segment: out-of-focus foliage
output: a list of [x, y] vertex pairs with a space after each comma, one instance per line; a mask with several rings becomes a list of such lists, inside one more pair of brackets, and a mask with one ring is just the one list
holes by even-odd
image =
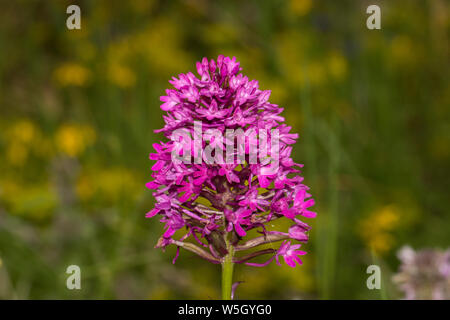
[[[236, 56], [247, 75], [260, 81], [261, 88], [272, 90], [271, 102], [284, 106], [287, 122], [301, 135], [294, 159], [305, 164], [304, 173], [316, 200], [318, 217], [314, 222], [303, 267], [293, 269], [274, 265], [262, 269], [237, 265], [234, 279], [244, 281], [238, 288], [236, 298], [400, 298], [388, 281], [399, 264], [394, 252], [405, 243], [415, 247], [448, 247], [450, 240], [449, 198], [450, 162], [449, 2], [444, 0], [424, 1], [314, 1], [310, 0], [272, 1], [216, 1], [196, 0], [174, 1], [76, 1], [81, 8], [81, 30], [66, 29], [66, 1], [17, 1], [2, 2], [0, 19], [0, 298], [147, 298], [156, 299], [189, 298], [214, 299], [220, 296], [220, 269], [183, 252], [174, 267], [171, 262], [175, 249], [163, 253], [153, 248], [162, 227], [157, 221], [143, 218], [154, 200], [144, 184], [149, 181], [151, 144], [162, 137], [152, 131], [162, 126], [159, 96], [163, 94], [171, 76], [194, 69], [195, 61], [220, 54]], [[366, 289], [366, 267], [374, 263], [382, 266], [384, 283], [382, 292]], [[74, 263], [82, 267], [82, 291], [66, 289], [66, 267]], [[382, 30], [366, 29], [366, 6], [376, 3], [382, 7]]]

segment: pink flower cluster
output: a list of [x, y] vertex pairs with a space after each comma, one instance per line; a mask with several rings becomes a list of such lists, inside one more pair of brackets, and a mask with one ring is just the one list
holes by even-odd
[[[269, 102], [270, 90], [260, 90], [256, 80], [250, 80], [242, 74], [239, 62], [234, 58], [219, 56], [216, 61], [204, 59], [196, 64], [199, 77], [190, 72], [169, 81], [175, 89], [166, 89], [166, 95], [161, 97], [165, 126], [155, 132], [162, 132], [168, 141], [154, 144], [155, 153], [150, 154], [150, 159], [156, 161], [152, 168], [152, 181], [147, 184], [147, 188], [156, 190], [153, 194], [156, 200], [155, 208], [146, 214], [148, 218], [159, 216], [165, 225], [165, 231], [156, 246], [163, 248], [171, 244], [184, 248], [214, 263], [221, 263], [230, 250], [236, 253], [270, 243], [283, 241], [279, 249], [265, 249], [233, 257], [233, 262], [259, 266], [265, 265], [276, 258], [283, 257], [286, 263], [293, 267], [301, 262], [299, 256], [306, 253], [299, 250], [300, 244], [292, 244], [292, 240], [305, 243], [308, 239], [307, 231], [311, 228], [299, 217], [314, 218], [317, 214], [308, 209], [315, 204], [299, 172], [302, 165], [294, 163], [291, 157], [292, 147], [299, 135], [290, 132], [291, 127], [283, 123], [285, 119], [280, 114], [284, 109]], [[197, 120], [202, 122], [202, 130], [216, 129], [223, 133], [229, 129], [258, 130], [263, 129], [270, 133], [274, 129], [278, 130], [279, 148], [277, 154], [269, 151], [268, 157], [278, 157], [279, 165], [276, 171], [267, 173], [268, 162], [252, 163], [248, 162], [249, 148], [245, 147], [245, 162], [239, 162], [237, 153], [234, 162], [222, 164], [172, 162], [172, 153], [176, 145], [185, 142], [181, 140], [174, 141], [172, 133], [179, 129], [185, 129], [194, 136], [194, 124]], [[282, 218], [289, 219], [293, 223], [289, 230], [281, 231], [267, 228], [270, 222]], [[247, 261], [264, 254], [269, 254], [270, 258], [262, 264]], [[238, 141], [226, 141], [215, 148], [224, 149], [229, 145], [239, 149]], [[247, 233], [254, 228], [261, 234], [249, 240]], [[258, 144], [258, 140], [245, 136], [245, 145]], [[209, 141], [201, 141], [201, 148], [206, 148]], [[177, 230], [183, 233], [175, 238]]]

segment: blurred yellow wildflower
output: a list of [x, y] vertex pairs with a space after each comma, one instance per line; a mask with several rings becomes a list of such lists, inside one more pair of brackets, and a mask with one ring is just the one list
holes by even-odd
[[35, 135], [37, 131], [37, 129], [35, 125], [29, 120], [28, 119], [24, 119], [17, 122], [11, 127], [10, 132], [11, 135], [13, 139], [23, 143], [30, 143]]
[[143, 59], [143, 62], [149, 65], [151, 70], [158, 74], [164, 74], [177, 73], [188, 68], [192, 62], [191, 58], [181, 46], [182, 40], [182, 33], [172, 19], [161, 18], [153, 20], [139, 32], [128, 34], [120, 38], [109, 45], [106, 58], [110, 66], [108, 71], [110, 80], [121, 87], [133, 86], [135, 78], [133, 71], [123, 66], [126, 62], [137, 58]]
[[157, 4], [157, 1], [153, 0], [135, 0], [130, 2], [131, 7], [137, 12], [148, 12], [152, 10]]
[[347, 68], [348, 70], [347, 61], [342, 54], [334, 52], [328, 58], [327, 63], [329, 72], [332, 78], [336, 79], [337, 80], [341, 80], [345, 78], [347, 74]]
[[381, 255], [389, 251], [394, 244], [395, 240], [392, 233], [399, 225], [401, 215], [399, 209], [394, 205], [387, 205], [375, 211], [365, 219], [360, 222], [358, 230], [361, 237], [365, 242], [367, 246], [377, 254]]
[[311, 85], [318, 86], [324, 83], [326, 79], [326, 71], [323, 64], [319, 62], [311, 62], [308, 66], [308, 70], [307, 77], [311, 84]]
[[133, 71], [129, 68], [125, 66], [118, 64], [111, 64], [109, 67], [108, 73], [108, 77], [111, 82], [122, 88], [126, 88], [134, 86], [134, 85], [136, 81], [136, 77]]
[[392, 56], [394, 63], [400, 66], [408, 66], [414, 63], [416, 59], [417, 48], [414, 48], [414, 44], [410, 38], [406, 36], [397, 36], [393, 38], [391, 43], [390, 52]]
[[7, 149], [6, 154], [9, 163], [15, 166], [23, 166], [26, 161], [28, 157], [28, 149], [24, 144], [13, 141], [8, 145]]
[[22, 166], [26, 162], [30, 152], [30, 148], [36, 145], [36, 142], [41, 139], [41, 134], [40, 129], [36, 127], [34, 123], [27, 119], [22, 119], [12, 124], [8, 129], [6, 133], [7, 141], [6, 153], [6, 157], [9, 163], [15, 166]]
[[[202, 35], [208, 43], [216, 46], [221, 47], [228, 43], [233, 43], [238, 40], [239, 32], [236, 28], [236, 24], [226, 23], [217, 23], [215, 24], [211, 24], [205, 25], [203, 30]], [[238, 57], [242, 60], [241, 56]]]
[[299, 16], [303, 16], [309, 13], [311, 9], [313, 4], [312, 0], [291, 0], [290, 3], [290, 7], [292, 12], [297, 15]]
[[116, 64], [121, 63], [130, 57], [139, 50], [132, 36], [126, 36], [126, 37], [110, 44], [108, 48], [107, 54], [107, 58], [108, 63], [112, 65]]
[[279, 51], [280, 59], [280, 67], [289, 82], [303, 88], [307, 85], [312, 86], [322, 86], [327, 80], [328, 74], [339, 77], [344, 77], [346, 70], [346, 64], [343, 57], [331, 57], [328, 64], [322, 60], [312, 59], [305, 54], [311, 46], [311, 42], [307, 35], [294, 31], [288, 31], [279, 35], [277, 41], [277, 47]]
[[56, 145], [59, 150], [64, 153], [72, 157], [76, 157], [83, 153], [86, 148], [94, 143], [96, 139], [96, 133], [92, 127], [85, 125], [64, 124], [60, 127], [57, 132], [55, 138]]
[[49, 184], [39, 185], [23, 185], [16, 181], [10, 179], [1, 181], [0, 199], [10, 213], [26, 218], [34, 220], [42, 220], [48, 218], [52, 213], [58, 202], [57, 196]]
[[288, 92], [285, 85], [278, 79], [276, 79], [276, 80], [272, 78], [268, 79], [264, 79], [261, 75], [261, 77], [254, 77], [261, 79], [260, 84], [263, 85], [263, 88], [270, 88], [271, 92], [270, 99], [274, 103], [280, 105], [284, 104], [283, 103], [286, 99], [288, 95]]
[[91, 76], [91, 71], [85, 67], [79, 64], [73, 63], [65, 63], [57, 68], [53, 74], [55, 81], [62, 86], [84, 86], [90, 80]]
[[280, 60], [279, 61], [281, 69], [289, 83], [292, 83], [298, 85], [303, 86], [305, 82], [305, 64], [306, 58], [304, 54], [308, 45], [307, 39], [299, 32], [290, 30], [290, 31], [281, 33], [278, 35], [277, 44], [276, 46], [279, 51]]
[[181, 70], [186, 70], [191, 64], [193, 59], [191, 59], [181, 45], [182, 39], [182, 33], [172, 19], [157, 19], [143, 33], [139, 34], [136, 40], [138, 45], [142, 48], [144, 55], [155, 70], [163, 74], [168, 73], [178, 72]]
[[78, 180], [76, 186], [76, 191], [79, 198], [83, 201], [88, 201], [94, 198], [106, 201], [114, 201], [122, 196], [135, 197], [139, 196], [141, 187], [138, 180], [132, 172], [125, 168], [116, 167], [118, 168], [110, 168], [106, 170], [91, 172], [87, 172], [81, 175]]

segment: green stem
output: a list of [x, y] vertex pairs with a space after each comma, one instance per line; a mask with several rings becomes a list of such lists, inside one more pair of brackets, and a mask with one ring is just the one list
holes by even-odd
[[224, 258], [224, 259], [222, 263], [222, 299], [225, 300], [231, 300], [232, 283], [233, 271], [234, 264], [232, 260], [233, 259], [234, 251], [233, 246], [229, 243], [229, 239], [225, 238], [226, 245], [227, 247], [228, 253]]

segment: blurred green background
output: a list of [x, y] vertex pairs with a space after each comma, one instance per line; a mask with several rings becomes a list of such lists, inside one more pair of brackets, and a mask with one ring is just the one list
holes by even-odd
[[[306, 164], [303, 172], [317, 203], [310, 243], [303, 246], [308, 252], [303, 266], [294, 269], [274, 263], [264, 269], [238, 265], [234, 280], [243, 280], [236, 293], [238, 299], [362, 299], [401, 298], [390, 278], [400, 265], [395, 252], [402, 246], [447, 248], [450, 243], [449, 194], [450, 166], [449, 0], [363, 1], [314, 1], [310, 0], [272, 1], [218, 1], [196, 0], [174, 1], [20, 1], [1, 1], [0, 26], [0, 298], [43, 299], [116, 299], [215, 299], [220, 297], [220, 268], [183, 251], [175, 266], [170, 263], [176, 249], [152, 249], [163, 230], [157, 218], [145, 220], [145, 213], [153, 207], [152, 193], [144, 187], [150, 178], [152, 144], [164, 137], [152, 131], [163, 126], [159, 100], [172, 76], [195, 70], [195, 62], [205, 56], [213, 59], [219, 54], [236, 56], [248, 77], [259, 80], [261, 88], [273, 90], [270, 101], [285, 108], [286, 121], [301, 135], [294, 149], [294, 161]], [[374, 263], [382, 266], [383, 290], [366, 289], [366, 267]], [[73, 263], [82, 267], [82, 290], [67, 290], [65, 269]], [[366, 7], [371, 4], [381, 5], [382, 30], [366, 29]], [[75, 3], [81, 7], [81, 30], [66, 29], [66, 7]]]

